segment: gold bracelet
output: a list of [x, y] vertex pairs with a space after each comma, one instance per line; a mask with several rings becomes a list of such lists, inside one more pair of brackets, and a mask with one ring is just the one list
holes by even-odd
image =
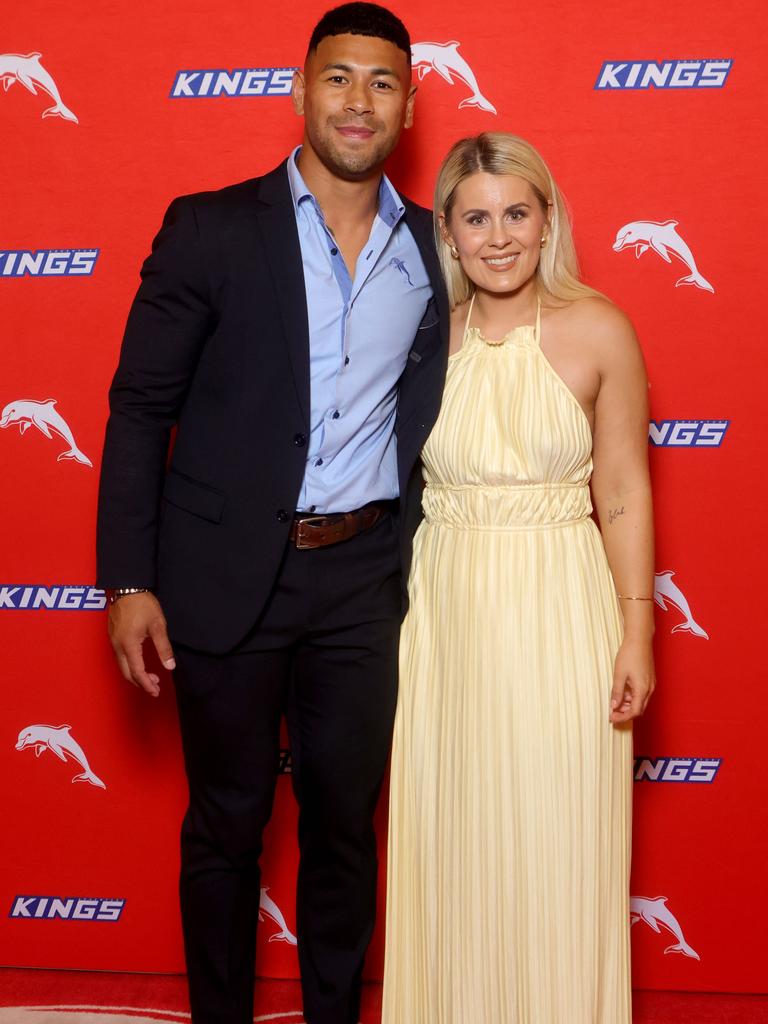
[[655, 599], [652, 597], [633, 597], [617, 594], [617, 597], [621, 600], [646, 601], [652, 601]]

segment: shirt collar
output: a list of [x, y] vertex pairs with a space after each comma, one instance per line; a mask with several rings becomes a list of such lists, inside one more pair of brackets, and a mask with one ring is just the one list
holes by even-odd
[[[387, 176], [383, 175], [379, 187], [378, 204], [378, 216], [389, 228], [393, 228], [400, 220], [404, 214], [405, 208], [402, 200]], [[301, 150], [300, 144], [291, 153], [287, 162], [287, 174], [295, 211], [298, 212], [300, 204], [309, 200], [321, 218], [322, 213], [316, 200], [304, 181], [297, 167], [296, 160]]]

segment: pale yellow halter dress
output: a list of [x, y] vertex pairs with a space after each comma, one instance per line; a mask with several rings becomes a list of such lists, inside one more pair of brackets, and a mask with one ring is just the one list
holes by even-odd
[[540, 311], [535, 326], [518, 327], [497, 344], [486, 342], [475, 327], [466, 330], [462, 349], [450, 358], [441, 413], [423, 452], [425, 470], [424, 521], [417, 531], [410, 585], [410, 609], [402, 631], [400, 692], [392, 761], [383, 1024], [630, 1024], [629, 893], [631, 798], [631, 731], [613, 727], [608, 720], [613, 664], [623, 630], [615, 591], [598, 529], [590, 517], [591, 431], [583, 410], [543, 355], [539, 345]]

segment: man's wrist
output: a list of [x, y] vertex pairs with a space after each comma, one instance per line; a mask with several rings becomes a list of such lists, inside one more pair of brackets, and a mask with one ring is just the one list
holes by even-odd
[[134, 594], [149, 593], [151, 588], [139, 587], [126, 587], [124, 588], [116, 588], [106, 589], [105, 592], [109, 605], [113, 604], [122, 597]]

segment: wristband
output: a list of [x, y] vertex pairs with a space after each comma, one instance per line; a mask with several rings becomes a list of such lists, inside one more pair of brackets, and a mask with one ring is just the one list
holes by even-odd
[[110, 605], [114, 604], [120, 598], [127, 595], [150, 592], [150, 588], [118, 588], [110, 589], [105, 591], [108, 601]]

